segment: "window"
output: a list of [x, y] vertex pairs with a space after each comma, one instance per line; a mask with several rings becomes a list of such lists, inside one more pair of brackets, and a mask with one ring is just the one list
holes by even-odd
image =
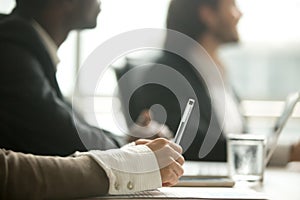
[[[243, 15], [239, 24], [239, 31], [241, 38], [241, 44], [233, 46], [228, 46], [221, 50], [221, 55], [229, 69], [231, 80], [237, 91], [244, 101], [245, 114], [248, 118], [250, 129], [254, 132], [266, 132], [267, 128], [271, 127], [282, 109], [283, 101], [290, 92], [300, 91], [300, 80], [298, 75], [300, 72], [299, 66], [300, 62], [299, 46], [300, 40], [300, 28], [295, 25], [300, 16], [298, 10], [300, 10], [300, 0], [253, 0], [249, 1], [237, 0]], [[299, 122], [299, 106], [297, 106], [293, 117], [289, 122], [282, 136], [291, 139], [298, 138], [300, 129]]]

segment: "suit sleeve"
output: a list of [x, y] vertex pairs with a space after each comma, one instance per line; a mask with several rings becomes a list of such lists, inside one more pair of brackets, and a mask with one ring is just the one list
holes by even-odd
[[117, 148], [117, 144], [104, 133], [98, 129], [92, 127], [78, 118], [80, 120], [75, 120], [76, 116], [71, 109], [62, 99], [58, 98], [56, 91], [51, 86], [43, 71], [39, 62], [27, 51], [18, 46], [8, 45], [1, 45], [0, 50], [1, 63], [0, 88], [1, 97], [0, 104], [0, 126], [5, 126], [9, 130], [0, 134], [2, 147], [8, 149], [41, 155], [57, 155], [64, 156], [69, 155], [76, 151], [84, 151], [92, 149], [107, 150], [105, 149]]
[[27, 199], [71, 199], [103, 195], [108, 192], [109, 184], [108, 177], [102, 168], [89, 156], [84, 156], [73, 158], [69, 157], [65, 158], [59, 157], [34, 156], [29, 154], [24, 154], [7, 151], [0, 149], [0, 199]]

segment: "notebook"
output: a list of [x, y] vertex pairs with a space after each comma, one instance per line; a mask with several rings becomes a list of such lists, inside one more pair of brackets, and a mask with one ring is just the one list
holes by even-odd
[[255, 190], [249, 189], [223, 188], [214, 188], [210, 187], [206, 188], [184, 187], [166, 187], [164, 188], [160, 188], [156, 190], [146, 191], [133, 194], [129, 195], [107, 196], [101, 197], [98, 199], [164, 199], [162, 198], [169, 199], [226, 199], [239, 199], [241, 200], [246, 199], [250, 200], [252, 199], [259, 200], [264, 199], [268, 199], [268, 196], [262, 193], [254, 191]]

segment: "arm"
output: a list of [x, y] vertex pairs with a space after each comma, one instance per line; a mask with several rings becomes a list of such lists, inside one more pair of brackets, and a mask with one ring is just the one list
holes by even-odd
[[84, 156], [76, 158], [46, 157], [29, 155], [29, 154], [16, 153], [9, 151], [0, 150], [0, 199], [22, 199], [25, 197], [29, 199], [35, 199], [76, 198], [102, 195], [107, 193], [109, 184], [108, 179], [102, 168], [98, 166], [94, 160], [88, 156]]
[[122, 194], [129, 194], [145, 190], [150, 190], [165, 186], [172, 186], [176, 184], [183, 173], [183, 167], [184, 159], [181, 154], [183, 149], [180, 146], [162, 138], [159, 138], [152, 141], [143, 140], [136, 142], [137, 146], [128, 145], [118, 150], [98, 151], [92, 151], [85, 153], [76, 153], [77, 156], [84, 155], [91, 155], [105, 171], [109, 179], [109, 194], [117, 195]]
[[129, 146], [123, 149], [104, 151], [94, 151], [87, 153], [78, 153], [78, 157], [72, 158], [50, 157], [36, 156], [27, 154], [17, 153], [0, 149], [0, 199], [22, 199], [25, 197], [29, 199], [69, 199], [98, 196], [106, 194], [127, 194], [144, 190], [155, 189], [162, 186], [171, 186], [177, 183], [178, 179], [183, 173], [182, 167], [184, 160], [180, 154], [182, 150], [180, 147], [163, 139], [159, 139], [145, 143], [145, 145]]

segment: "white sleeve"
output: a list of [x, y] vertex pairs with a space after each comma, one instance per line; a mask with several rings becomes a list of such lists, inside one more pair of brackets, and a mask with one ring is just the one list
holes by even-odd
[[107, 151], [92, 151], [85, 153], [77, 153], [77, 155], [89, 155], [103, 168], [107, 175], [109, 179], [109, 194], [113, 195], [128, 194], [146, 190], [150, 190], [162, 187], [162, 185], [159, 167], [154, 153], [145, 145], [138, 145], [136, 146], [126, 146], [126, 148], [109, 150]]

